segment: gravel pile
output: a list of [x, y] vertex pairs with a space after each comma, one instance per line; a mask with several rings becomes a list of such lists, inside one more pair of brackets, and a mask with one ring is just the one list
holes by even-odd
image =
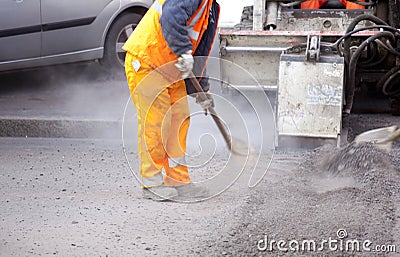
[[367, 170], [370, 170], [377, 166], [384, 167], [390, 167], [390, 160], [388, 154], [381, 150], [377, 148], [370, 143], [364, 143], [360, 144], [352, 143], [339, 150], [333, 149], [326, 153], [321, 152], [317, 159], [323, 160], [320, 163], [320, 169], [325, 170], [335, 175], [354, 175], [358, 178], [361, 178]]
[[[209, 256], [339, 256], [378, 256], [376, 254], [360, 251], [335, 251], [325, 248], [321, 251], [292, 251], [282, 252], [276, 247], [272, 250], [261, 251], [258, 247], [267, 236], [270, 244], [273, 240], [283, 240], [287, 243], [291, 240], [313, 240], [317, 243], [324, 239], [338, 239], [337, 233], [345, 231], [346, 236], [343, 240], [371, 241], [375, 245], [399, 245], [399, 225], [400, 174], [397, 166], [393, 165], [398, 158], [397, 149], [390, 155], [377, 149], [370, 144], [351, 144], [346, 147], [339, 149], [329, 146], [325, 146], [314, 151], [300, 154], [292, 153], [281, 154], [277, 153], [274, 161], [263, 183], [252, 192], [245, 203], [240, 214], [240, 223], [233, 227], [218, 239], [211, 240], [202, 250]], [[398, 256], [394, 255], [382, 254], [382, 256]]]
[[316, 154], [315, 159], [320, 161], [315, 163], [317, 169], [330, 175], [342, 177], [353, 177], [365, 190], [368, 195], [387, 196], [400, 192], [400, 174], [395, 165], [398, 160], [393, 154], [391, 155], [377, 148], [370, 143], [366, 143], [358, 144], [352, 143], [347, 146], [339, 150], [333, 150], [326, 152], [326, 150]]

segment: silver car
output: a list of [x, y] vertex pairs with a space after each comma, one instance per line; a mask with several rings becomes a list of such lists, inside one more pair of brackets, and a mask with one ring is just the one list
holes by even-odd
[[125, 55], [121, 47], [151, 5], [154, 0], [17, 0], [2, 0], [0, 4], [0, 72], [41, 66], [99, 59], [102, 64], [110, 68], [122, 67]]

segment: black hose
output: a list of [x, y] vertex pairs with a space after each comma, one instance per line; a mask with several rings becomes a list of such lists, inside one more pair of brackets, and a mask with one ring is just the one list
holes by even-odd
[[[345, 115], [349, 115], [351, 111], [353, 104], [355, 89], [355, 81], [356, 63], [362, 51], [369, 43], [377, 38], [381, 37], [382, 33], [386, 34], [390, 34], [390, 38], [395, 36], [389, 32], [382, 32], [370, 37], [365, 41], [361, 45], [356, 51], [350, 61], [350, 37], [344, 37], [344, 46], [343, 53], [345, 65], [348, 65], [348, 69], [346, 69], [344, 74], [346, 87], [345, 92], [346, 105], [344, 111]], [[390, 26], [389, 24], [375, 16], [367, 14], [364, 14], [357, 17], [351, 22], [346, 31], [345, 35], [350, 34], [361, 21], [366, 20], [373, 22], [378, 25]]]
[[[393, 80], [393, 79], [400, 75], [400, 66], [395, 66], [397, 67], [394, 67], [381, 78], [377, 84], [377, 88], [382, 90], [383, 94], [387, 95], [388, 96], [396, 96], [400, 94], [400, 85], [398, 84], [389, 83]], [[396, 90], [395, 86], [399, 87]]]
[[372, 61], [374, 60], [376, 56], [374, 58], [370, 58], [369, 60], [357, 63], [357, 66], [364, 69], [368, 68], [372, 68], [380, 64], [386, 59], [389, 54], [390, 51], [386, 48], [388, 48], [384, 43], [377, 39], [372, 43], [375, 43], [375, 45], [379, 45], [383, 48], [384, 52], [380, 54], [379, 55], [379, 50], [377, 47], [375, 51], [374, 51], [379, 58], [378, 60]]
[[384, 52], [379, 59], [373, 62], [368, 63], [364, 64], [361, 66], [360, 67], [364, 69], [371, 68], [373, 68], [382, 63], [387, 57], [389, 53], [388, 51], [384, 51]]
[[348, 73], [346, 99], [346, 106], [344, 111], [346, 114], [350, 114], [353, 104], [355, 90], [356, 65], [359, 57], [366, 46], [377, 39], [383, 37], [387, 37], [393, 39], [393, 41], [395, 40], [395, 36], [390, 32], [384, 31], [370, 37], [361, 44], [357, 49], [351, 58], [349, 65]]
[[[375, 16], [367, 14], [364, 14], [357, 17], [351, 22], [346, 31], [345, 35], [353, 31], [354, 31], [354, 29], [357, 25], [360, 22], [364, 20], [368, 20], [373, 22], [378, 25], [384, 25], [390, 27], [386, 22]], [[348, 64], [350, 60], [350, 39], [351, 38], [348, 37], [344, 38], [344, 50], [343, 54], [345, 59], [345, 62]]]
[[395, 28], [391, 26], [385, 25], [373, 25], [375, 26], [370, 26], [359, 28], [355, 30], [348, 32], [332, 44], [335, 45], [339, 45], [340, 43], [340, 42], [356, 33], [366, 30], [379, 29], [383, 29], [387, 31], [391, 31], [394, 33], [399, 33], [399, 31]]
[[397, 72], [393, 74], [388, 78], [387, 79], [383, 85], [382, 90], [382, 91], [385, 95], [392, 96], [396, 96], [400, 95], [400, 87], [397, 83], [397, 88], [394, 88], [395, 84], [391, 83], [390, 82], [400, 74], [400, 73], [399, 69]]
[[390, 43], [389, 41], [387, 44], [385, 44], [379, 40], [376, 41], [386, 50], [394, 55], [398, 57], [400, 57], [400, 52], [399, 52], [395, 49], [393, 47]]
[[[379, 48], [376, 42], [374, 41], [370, 43], [370, 44], [367, 48], [367, 54], [366, 58], [358, 61], [357, 66], [358, 67], [364, 68], [366, 67], [376, 59], [378, 54], [379, 54]], [[387, 53], [387, 51], [384, 52]]]
[[[339, 47], [340, 43], [346, 38], [351, 36], [352, 35], [362, 31], [374, 29], [383, 29], [389, 31], [395, 32], [399, 32], [398, 30], [390, 26], [380, 25], [376, 25], [378, 26], [369, 26], [357, 29], [347, 33], [341, 37], [333, 43], [327, 43], [321, 42], [322, 45], [323, 43], [325, 47], [329, 48], [333, 48], [338, 52], [340, 56], [343, 56], [343, 54]], [[307, 45], [306, 43], [300, 43], [302, 44], [295, 45], [291, 47], [286, 50], [287, 53], [297, 53], [301, 51], [306, 49]]]
[[[329, 45], [326, 46], [331, 47], [332, 47], [336, 49], [340, 56], [344, 56], [344, 53], [341, 51], [339, 46], [341, 42], [352, 35], [365, 30], [378, 29], [383, 29], [388, 31], [392, 31], [392, 32], [396, 33], [400, 32], [398, 30], [390, 26], [382, 25], [377, 25], [373, 26], [369, 26], [357, 29], [349, 32], [344, 35], [337, 40], [333, 43]], [[345, 62], [348, 63], [348, 61]]]

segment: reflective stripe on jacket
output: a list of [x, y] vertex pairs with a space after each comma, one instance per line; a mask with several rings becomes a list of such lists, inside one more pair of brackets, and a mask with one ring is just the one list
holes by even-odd
[[[210, 86], [208, 81], [208, 77], [205, 70], [210, 53], [214, 42], [217, 29], [218, 20], [219, 16], [219, 5], [214, 1], [213, 5], [210, 11], [209, 21], [207, 30], [204, 33], [194, 54], [194, 56], [206, 56], [202, 58], [195, 58], [195, 61], [193, 71], [196, 76], [197, 76], [201, 86], [206, 93]], [[187, 93], [190, 94], [197, 92], [194, 86], [189, 79], [185, 79], [186, 85]]]

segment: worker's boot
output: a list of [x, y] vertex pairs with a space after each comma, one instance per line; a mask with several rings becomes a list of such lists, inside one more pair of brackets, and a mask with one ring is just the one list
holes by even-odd
[[144, 199], [150, 199], [156, 201], [166, 201], [178, 196], [178, 192], [175, 188], [162, 185], [163, 186], [159, 186], [150, 188], [143, 188], [142, 194]]
[[188, 183], [188, 184], [181, 186], [176, 187], [176, 189], [179, 195], [179, 197], [198, 198], [205, 198], [210, 196], [209, 190], [205, 187], [198, 185], [196, 185], [192, 183]]

